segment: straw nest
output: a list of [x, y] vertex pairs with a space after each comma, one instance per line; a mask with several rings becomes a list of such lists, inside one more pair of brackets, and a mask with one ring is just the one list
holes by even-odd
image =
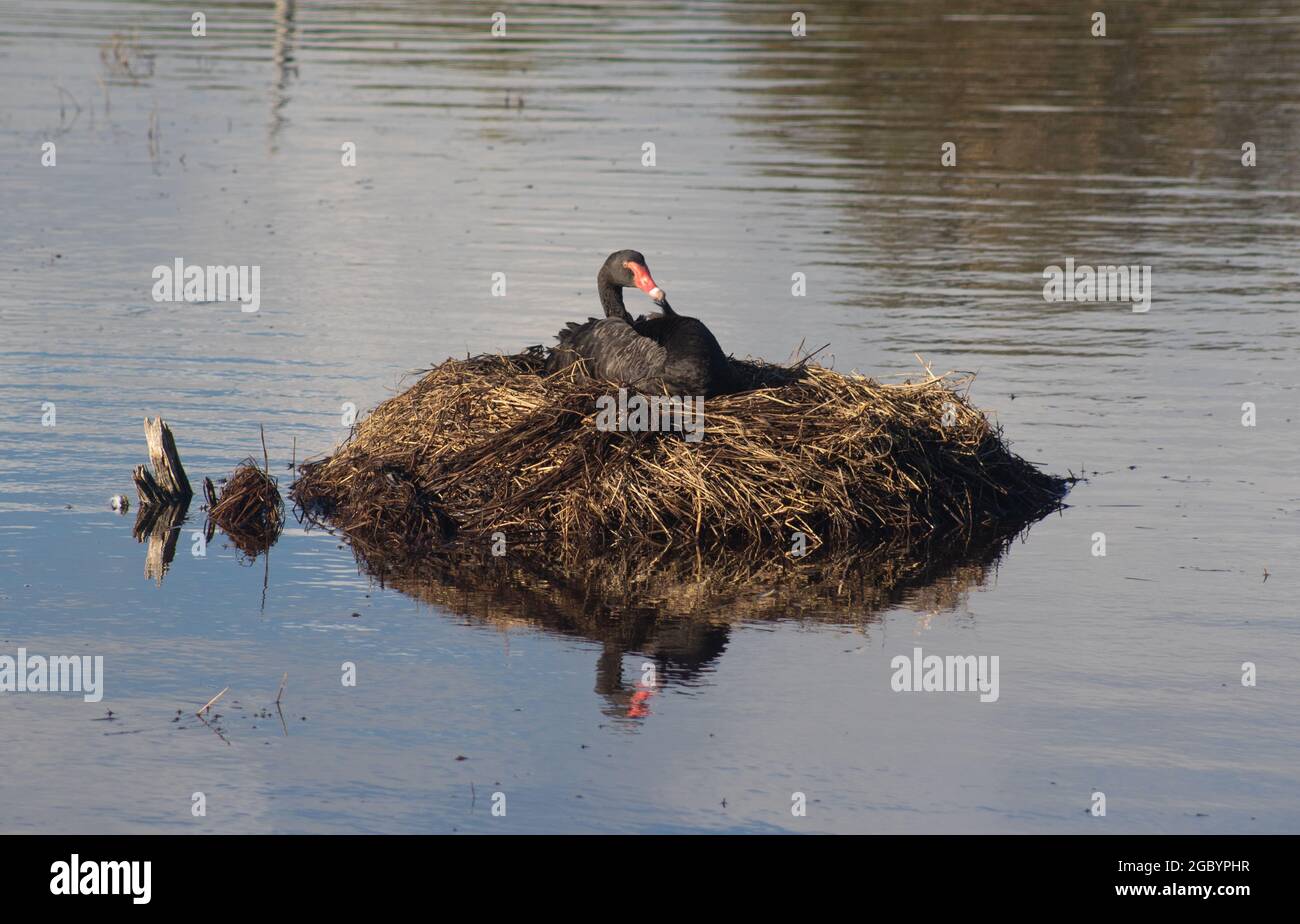
[[330, 458], [304, 464], [290, 494], [309, 519], [328, 522], [362, 545], [368, 558], [404, 559], [455, 540], [476, 542], [500, 533], [507, 543], [543, 546], [575, 557], [616, 544], [789, 551], [795, 533], [804, 534], [808, 552], [879, 542], [883, 536], [919, 537], [950, 530], [1006, 532], [1060, 506], [1066, 482], [1044, 473], [1009, 450], [996, 426], [966, 400], [969, 377], [926, 375], [921, 381], [892, 385], [803, 362], [790, 366], [733, 360], [749, 390], [706, 401], [704, 437], [692, 443], [678, 433], [633, 433], [597, 429], [597, 399], [615, 390], [609, 384], [576, 380], [572, 370], [544, 377], [544, 351], [538, 346], [519, 354], [447, 360], [371, 413]]
[[219, 498], [211, 481], [205, 478], [205, 490], [209, 503], [208, 513], [209, 521], [219, 527], [246, 556], [253, 557], [269, 549], [279, 536], [283, 526], [284, 507], [276, 479], [250, 457], [238, 466], [223, 486]]

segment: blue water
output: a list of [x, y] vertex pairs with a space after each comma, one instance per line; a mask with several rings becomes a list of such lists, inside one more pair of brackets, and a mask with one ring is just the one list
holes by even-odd
[[[1045, 3], [1020, 2], [983, 16], [958, 3], [817, 3], [799, 40], [780, 4], [522, 5], [496, 40], [483, 4], [207, 3], [208, 36], [190, 36], [190, 8], [169, 2], [0, 2], [0, 402], [0, 651], [104, 656], [103, 702], [70, 694], [0, 693], [0, 831], [329, 831], [1297, 832], [1300, 776], [1295, 768], [1300, 527], [1295, 241], [1300, 219], [1300, 5], [1132, 4], [1110, 11], [1107, 38], [1090, 37], [1088, 17]], [[595, 313], [594, 274], [605, 253], [637, 247], [679, 309], [704, 317], [728, 351], [778, 360], [824, 342], [836, 367], [895, 380], [932, 367], [978, 373], [971, 398], [1003, 426], [1016, 451], [1054, 472], [1086, 474], [1065, 511], [1033, 526], [994, 567], [950, 570], [877, 606], [722, 608], [703, 617], [664, 611], [650, 636], [626, 647], [605, 630], [567, 630], [471, 599], [458, 608], [378, 585], [336, 538], [292, 524], [269, 555], [249, 563], [221, 537], [194, 557], [197, 502], [162, 583], [144, 576], [145, 548], [107, 504], [146, 458], [141, 419], [160, 414], [171, 423], [192, 478], [223, 477], [267, 440], [273, 471], [329, 452], [345, 435], [343, 404], [367, 410], [442, 357], [546, 343], [563, 323]], [[176, 259], [262, 266], [262, 308], [153, 302], [151, 269]], [[1041, 271], [1065, 260], [1152, 265], [1153, 307], [1043, 301]], [[892, 692], [890, 660], [919, 646], [927, 653], [999, 656], [1000, 698]], [[708, 653], [689, 669], [668, 670], [641, 709], [628, 706], [644, 663], [685, 633]], [[224, 687], [214, 731], [191, 714]], [[940, 144], [957, 143], [958, 165], [940, 167]], [[790, 297], [791, 273], [807, 274], [808, 296]], [[1258, 166], [1240, 165], [1242, 142], [1257, 144]], [[43, 142], [56, 143], [57, 167], [40, 166]], [[492, 273], [507, 274], [507, 297], [491, 296]], [[1106, 817], [1088, 814], [1095, 791], [1106, 793]], [[1244, 661], [1258, 666], [1258, 686], [1241, 685]], [[357, 167], [339, 163], [346, 141], [357, 144]], [[642, 143], [656, 144], [657, 165], [642, 167]], [[1256, 405], [1257, 426], [1242, 427], [1243, 402]], [[112, 66], [114, 33], [131, 69]]]

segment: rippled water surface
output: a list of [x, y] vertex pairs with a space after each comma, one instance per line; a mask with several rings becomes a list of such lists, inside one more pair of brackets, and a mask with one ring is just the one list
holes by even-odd
[[[157, 2], [0, 2], [0, 653], [103, 654], [107, 693], [97, 705], [70, 694], [0, 694], [3, 831], [409, 831], [1300, 832], [1297, 430], [1300, 4], [1176, 2], [1111, 5], [1106, 38], [1091, 37], [1089, 12], [1053, 3], [808, 3], [808, 36], [791, 37], [789, 5], [752, 3], [508, 4], [506, 37], [490, 36], [492, 3], [206, 3], [207, 37], [190, 35], [191, 5]], [[162, 584], [144, 577], [145, 549], [106, 503], [145, 458], [141, 418], [161, 413], [173, 426], [192, 477], [223, 476], [266, 437], [273, 467], [327, 452], [345, 435], [340, 406], [371, 407], [446, 355], [520, 349], [595, 311], [594, 273], [607, 252], [639, 248], [679, 309], [704, 317], [729, 352], [778, 359], [825, 342], [836, 367], [893, 380], [932, 367], [978, 372], [972, 394], [1024, 456], [1055, 472], [1086, 474], [1065, 512], [1037, 524], [997, 562], [935, 570], [877, 599], [801, 609], [765, 589], [701, 624], [666, 611], [614, 613], [595, 623], [567, 610], [373, 583], [337, 539], [295, 528], [253, 564], [219, 539], [202, 559], [189, 554], [197, 503]], [[927, 653], [999, 655], [1000, 699], [892, 693], [890, 659], [920, 645]], [[180, 257], [191, 263], [260, 265], [262, 308], [153, 302], [151, 269]], [[1152, 266], [1152, 307], [1043, 301], [1041, 270], [1065, 260]], [[225, 686], [220, 735], [185, 716]], [[664, 683], [638, 697], [642, 663], [658, 664]], [[265, 712], [287, 672], [284, 718]], [[1107, 796], [1106, 818], [1087, 813], [1095, 791]], [[807, 274], [807, 296], [790, 296], [793, 272]], [[808, 795], [807, 817], [791, 815], [793, 792]], [[1258, 686], [1241, 685], [1244, 661], [1257, 664]], [[357, 166], [340, 166], [343, 143], [356, 143]], [[952, 141], [958, 164], [940, 166], [940, 145]], [[56, 144], [57, 166], [41, 166], [42, 143]], [[506, 793], [506, 817], [491, 815], [493, 792]], [[340, 683], [343, 662], [357, 665], [356, 687]], [[208, 815], [192, 817], [191, 794], [202, 791]], [[1241, 165], [1244, 142], [1257, 146], [1258, 166]]]

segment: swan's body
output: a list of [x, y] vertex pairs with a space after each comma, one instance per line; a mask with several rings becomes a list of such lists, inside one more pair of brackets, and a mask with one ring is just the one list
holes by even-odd
[[[710, 397], [736, 390], [731, 365], [710, 330], [698, 319], [677, 315], [651, 277], [642, 256], [636, 251], [620, 251], [610, 255], [598, 275], [598, 289], [606, 317], [567, 325], [547, 360], [546, 372], [553, 373], [580, 363], [588, 377], [621, 383], [643, 392]], [[662, 308], [664, 313], [633, 321], [623, 303], [621, 289], [631, 284], [647, 292]]]
[[736, 390], [731, 363], [709, 329], [699, 319], [677, 315], [665, 301], [662, 314], [639, 319], [633, 324], [634, 330], [643, 337], [652, 341], [664, 350], [663, 377], [670, 394], [686, 394], [710, 397]]

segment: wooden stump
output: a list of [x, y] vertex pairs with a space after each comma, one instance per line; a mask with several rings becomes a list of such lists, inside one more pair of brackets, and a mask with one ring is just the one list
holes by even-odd
[[146, 576], [161, 582], [174, 557], [181, 526], [185, 518], [193, 492], [179, 457], [174, 438], [169, 427], [160, 418], [145, 418], [144, 427], [152, 468], [141, 464], [132, 473], [140, 502], [134, 532], [136, 540], [148, 543], [145, 571]]
[[187, 504], [194, 494], [181, 462], [172, 433], [169, 427], [159, 418], [145, 418], [144, 427], [152, 468], [152, 472], [145, 466], [139, 466], [132, 472], [141, 506], [153, 504]]

